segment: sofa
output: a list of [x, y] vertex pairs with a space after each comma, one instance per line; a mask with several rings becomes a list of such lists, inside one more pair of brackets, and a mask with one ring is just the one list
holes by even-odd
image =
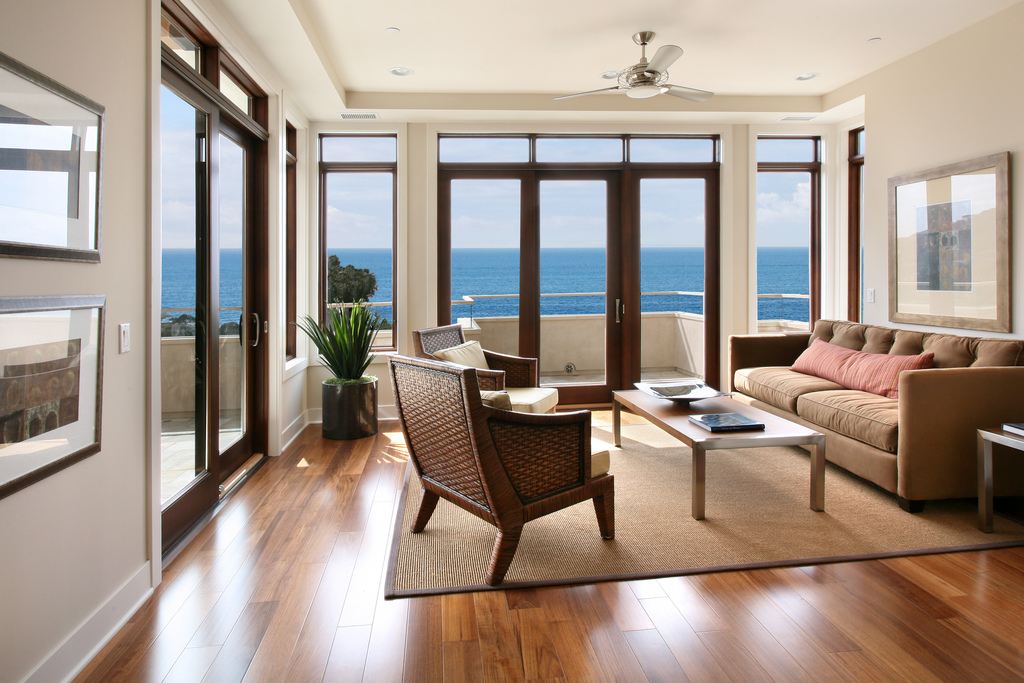
[[[736, 335], [729, 337], [729, 377], [734, 398], [826, 434], [826, 460], [897, 495], [902, 509], [917, 513], [927, 500], [977, 497], [977, 428], [998, 426], [1005, 421], [1024, 421], [1024, 340], [997, 339], [900, 329], [835, 320], [818, 320], [810, 332]], [[816, 339], [822, 341], [814, 349], [870, 362], [904, 361], [891, 356], [916, 356], [923, 368], [894, 372], [891, 397], [844, 385], [827, 377], [837, 363], [819, 362], [823, 377], [791, 369], [795, 362], [805, 370]], [[996, 495], [1018, 494], [1024, 478], [1024, 458], [999, 456]]]

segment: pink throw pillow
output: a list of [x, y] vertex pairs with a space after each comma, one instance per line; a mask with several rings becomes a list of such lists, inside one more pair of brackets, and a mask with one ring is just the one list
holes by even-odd
[[925, 369], [933, 367], [933, 354], [905, 355], [873, 354], [844, 348], [816, 339], [791, 367], [795, 371], [828, 379], [851, 389], [865, 391], [890, 398], [898, 398], [898, 376], [903, 370]]

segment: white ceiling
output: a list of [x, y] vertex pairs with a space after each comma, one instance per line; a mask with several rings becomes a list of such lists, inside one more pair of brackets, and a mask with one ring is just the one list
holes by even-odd
[[[653, 119], [685, 113], [722, 120], [752, 112], [768, 112], [774, 121], [787, 112], [822, 112], [819, 97], [1019, 2], [1015, 0], [636, 0], [517, 0], [509, 2], [466, 0], [197, 0], [213, 22], [231, 25], [229, 33], [243, 32], [245, 48], [262, 55], [253, 62], [276, 80], [311, 120], [336, 120], [340, 111], [374, 111], [391, 120], [549, 118], [623, 118], [650, 112]], [[714, 91], [717, 96], [700, 105], [664, 95], [647, 100], [634, 100], [615, 92], [556, 102], [551, 97], [615, 85], [599, 76], [637, 63], [641, 52], [630, 36], [640, 30], [656, 31], [648, 57], [663, 44], [680, 45], [685, 55], [669, 70], [671, 83]], [[388, 73], [395, 66], [411, 67], [416, 74], [402, 78]], [[817, 79], [800, 82], [794, 78], [805, 72], [820, 72]], [[400, 34], [385, 33], [387, 27], [398, 27]]]

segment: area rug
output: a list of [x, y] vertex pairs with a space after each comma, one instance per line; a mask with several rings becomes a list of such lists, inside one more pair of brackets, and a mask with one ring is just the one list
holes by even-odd
[[[830, 464], [827, 468], [824, 512], [809, 510], [809, 455], [800, 448], [784, 447], [707, 452], [706, 519], [698, 522], [690, 516], [690, 449], [652, 425], [623, 425], [622, 447], [612, 451], [610, 472], [615, 476], [616, 537], [609, 541], [601, 540], [592, 503], [587, 501], [528, 523], [502, 588], [553, 585], [646, 578], [767, 567], [794, 566], [894, 556], [1024, 545], [1024, 527], [997, 515], [993, 534], [978, 531], [976, 500], [928, 502], [920, 515], [901, 511], [894, 496]], [[484, 580], [496, 528], [442, 499], [423, 533], [410, 533], [421, 487], [410, 465], [410, 475], [398, 506], [387, 575], [386, 598], [392, 598], [490, 589]], [[609, 431], [595, 428], [594, 436], [611, 443]]]

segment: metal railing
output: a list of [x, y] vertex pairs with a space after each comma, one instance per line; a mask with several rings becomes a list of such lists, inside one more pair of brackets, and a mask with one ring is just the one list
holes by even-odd
[[[474, 311], [474, 305], [478, 300], [491, 299], [502, 299], [519, 298], [519, 294], [491, 294], [487, 295], [464, 295], [461, 300], [451, 300], [452, 306], [469, 306], [469, 321], [475, 320]], [[785, 320], [785, 300], [792, 300], [809, 301], [810, 296], [805, 294], [777, 293], [757, 294], [758, 301], [775, 299], [780, 300], [780, 318]], [[690, 296], [704, 298], [704, 292], [681, 291], [653, 291], [651, 292], [641, 292], [641, 296]], [[579, 292], [577, 293], [542, 293], [540, 298], [567, 297], [604, 297], [606, 292]], [[804, 320], [800, 322], [810, 322]]]

